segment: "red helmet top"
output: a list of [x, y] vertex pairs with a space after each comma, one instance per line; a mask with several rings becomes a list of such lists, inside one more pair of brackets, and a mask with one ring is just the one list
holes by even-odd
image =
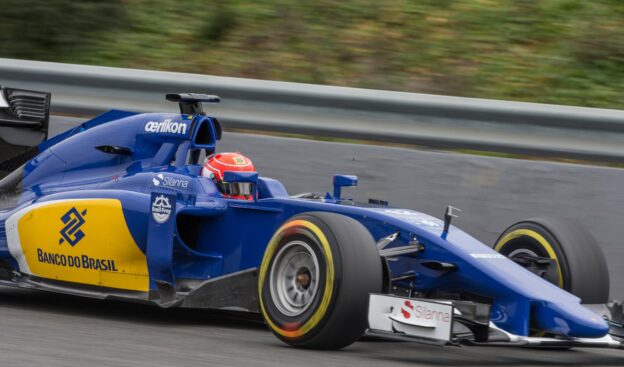
[[227, 171], [252, 172], [256, 171], [250, 159], [239, 153], [229, 153], [222, 153], [214, 154], [206, 158], [202, 169], [201, 176], [213, 179], [219, 189], [225, 196], [244, 199], [250, 199], [251, 191], [251, 184], [245, 183], [229, 183], [223, 182], [224, 172]]

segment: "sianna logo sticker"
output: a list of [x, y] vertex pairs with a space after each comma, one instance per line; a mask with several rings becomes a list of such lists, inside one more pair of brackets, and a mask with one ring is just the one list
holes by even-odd
[[151, 209], [153, 218], [157, 223], [161, 224], [166, 222], [169, 218], [172, 211], [172, 206], [170, 202], [168, 197], [164, 195], [159, 195], [154, 197]]
[[188, 188], [189, 182], [188, 180], [178, 179], [173, 177], [167, 176], [161, 173], [152, 178], [153, 185], [157, 187], [162, 185], [163, 186], [175, 188]]
[[88, 213], [86, 209], [80, 212], [74, 207], [73, 207], [60, 218], [64, 225], [60, 232], [61, 237], [59, 240], [59, 245], [65, 242], [69, 243], [72, 247], [76, 245], [85, 235], [81, 228], [85, 222], [84, 216]]
[[420, 304], [414, 305], [410, 300], [406, 300], [400, 310], [401, 313], [405, 320], [412, 320], [410, 319], [418, 320], [431, 320], [449, 323], [451, 319], [451, 314], [447, 312], [434, 309], [431, 309], [425, 305]]

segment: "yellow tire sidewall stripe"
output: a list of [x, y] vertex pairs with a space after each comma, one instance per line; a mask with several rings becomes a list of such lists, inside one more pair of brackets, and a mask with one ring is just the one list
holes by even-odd
[[497, 242], [495, 249], [498, 253], [507, 243], [517, 238], [522, 236], [526, 236], [531, 238], [535, 240], [545, 249], [549, 256], [549, 258], [555, 260], [557, 263], [557, 270], [559, 277], [559, 282], [558, 286], [563, 289], [563, 276], [561, 268], [560, 262], [552, 246], [543, 236], [536, 232], [532, 230], [526, 229], [519, 229], [510, 232]]
[[[261, 311], [267, 323], [273, 331], [282, 336], [289, 338], [295, 338], [303, 336], [319, 324], [325, 315], [330, 304], [333, 292], [334, 278], [334, 265], [332, 253], [329, 243], [325, 235], [319, 227], [307, 220], [299, 219], [288, 222], [278, 229], [275, 234], [269, 242], [264, 255], [259, 272], [259, 277], [258, 288]], [[326, 275], [325, 288], [322, 299], [317, 309], [313, 314], [302, 326], [295, 330], [285, 330], [275, 324], [267, 314], [262, 297], [262, 290], [271, 260], [277, 249], [283, 237], [283, 232], [294, 227], [302, 227], [308, 229], [316, 236], [319, 241], [325, 256], [326, 266]]]

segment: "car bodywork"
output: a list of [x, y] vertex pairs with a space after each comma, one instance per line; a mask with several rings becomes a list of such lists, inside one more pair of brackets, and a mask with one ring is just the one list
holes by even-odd
[[276, 230], [291, 217], [301, 213], [318, 211], [331, 212], [351, 217], [361, 223], [377, 241], [385, 268], [385, 293], [400, 292], [425, 299], [451, 299], [456, 308], [469, 303], [486, 306], [485, 317], [468, 319], [472, 331], [485, 327], [484, 343], [492, 327], [507, 335], [529, 339], [534, 331], [569, 340], [596, 339], [603, 346], [620, 346], [619, 342], [603, 339], [608, 335], [609, 325], [601, 316], [581, 304], [578, 298], [533, 274], [446, 221], [413, 210], [370, 204], [359, 204], [341, 197], [341, 187], [356, 185], [358, 179], [347, 176], [335, 176], [333, 194], [290, 196], [280, 181], [265, 177], [233, 176], [233, 180], [248, 180], [256, 184], [257, 194], [254, 200], [240, 200], [223, 197], [212, 181], [201, 176], [200, 155], [214, 153], [221, 135], [221, 126], [217, 120], [181, 104], [181, 113], [137, 113], [112, 110], [41, 143], [29, 151], [34, 156], [0, 182], [1, 203], [0, 222], [0, 273], [2, 284], [104, 298], [115, 298], [152, 303], [165, 307], [192, 307], [258, 310], [257, 271], [267, 244]]

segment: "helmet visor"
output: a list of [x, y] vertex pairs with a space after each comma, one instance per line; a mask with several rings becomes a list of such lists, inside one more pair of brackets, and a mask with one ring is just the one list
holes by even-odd
[[221, 185], [223, 189], [223, 193], [228, 195], [235, 196], [248, 196], [252, 195], [253, 183], [243, 182], [233, 182], [235, 183], [222, 182]]

